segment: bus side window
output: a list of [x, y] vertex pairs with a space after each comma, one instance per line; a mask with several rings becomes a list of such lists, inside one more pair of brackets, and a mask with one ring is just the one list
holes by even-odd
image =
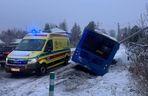
[[45, 48], [45, 52], [48, 52], [53, 50], [53, 47], [52, 40], [48, 40], [48, 41]]

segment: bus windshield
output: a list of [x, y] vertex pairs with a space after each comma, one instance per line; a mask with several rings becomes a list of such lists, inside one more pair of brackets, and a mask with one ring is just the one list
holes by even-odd
[[22, 51], [41, 51], [45, 43], [45, 39], [23, 39], [20, 43], [15, 49], [15, 50]]

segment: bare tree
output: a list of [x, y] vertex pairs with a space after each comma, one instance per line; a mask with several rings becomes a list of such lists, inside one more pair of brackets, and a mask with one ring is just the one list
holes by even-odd
[[132, 74], [132, 75], [136, 80], [139, 83], [136, 83], [137, 89], [140, 94], [142, 94], [139, 96], [148, 96], [148, 88], [147, 90], [148, 82], [148, 69], [147, 71], [148, 67], [148, 46], [146, 43], [145, 45], [141, 44], [134, 43], [130, 43], [128, 49], [129, 49], [128, 53], [130, 61], [132, 61], [129, 70]]
[[20, 39], [24, 37], [27, 33], [26, 31], [21, 30], [14, 28], [13, 29], [9, 29], [5, 31], [2, 31], [0, 34], [0, 39], [7, 45], [11, 44], [10, 43], [15, 41], [15, 39]]
[[146, 8], [145, 6], [146, 11], [145, 16], [144, 14], [146, 21], [147, 26], [148, 24], [148, 4], [146, 4]]
[[[148, 67], [148, 38], [147, 38], [148, 36], [147, 31], [140, 31], [140, 33], [131, 38], [131, 42], [130, 40], [128, 44], [130, 46], [126, 47], [129, 49], [128, 54], [130, 56], [128, 56], [131, 62], [131, 65], [129, 69], [135, 79], [136, 79], [137, 83], [136, 83], [138, 91], [141, 95], [142, 96], [148, 96], [148, 69], [147, 71]], [[136, 31], [134, 30], [140, 30], [138, 29], [145, 28], [147, 25], [148, 27], [148, 5], [146, 5], [146, 13], [140, 15], [140, 19], [138, 20], [138, 24], [137, 28], [135, 27], [132, 28], [130, 32], [132, 33]]]
[[138, 26], [143, 29], [144, 28], [146, 27], [146, 16], [143, 15], [145, 14], [141, 14], [139, 19], [138, 22]]
[[12, 42], [15, 41], [16, 37], [15, 36], [15, 32], [12, 30], [8, 29], [7, 31], [2, 31], [0, 35], [0, 39], [4, 42], [5, 42], [6, 45], [8, 45]]

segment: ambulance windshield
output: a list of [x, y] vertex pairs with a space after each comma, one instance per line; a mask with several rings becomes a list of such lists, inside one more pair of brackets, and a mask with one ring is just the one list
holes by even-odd
[[15, 49], [15, 50], [22, 51], [41, 51], [44, 45], [45, 41], [44, 39], [23, 39], [20, 43]]

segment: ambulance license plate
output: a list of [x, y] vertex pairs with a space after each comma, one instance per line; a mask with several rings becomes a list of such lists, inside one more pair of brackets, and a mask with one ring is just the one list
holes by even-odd
[[18, 68], [11, 68], [11, 71], [19, 72], [21, 70]]

